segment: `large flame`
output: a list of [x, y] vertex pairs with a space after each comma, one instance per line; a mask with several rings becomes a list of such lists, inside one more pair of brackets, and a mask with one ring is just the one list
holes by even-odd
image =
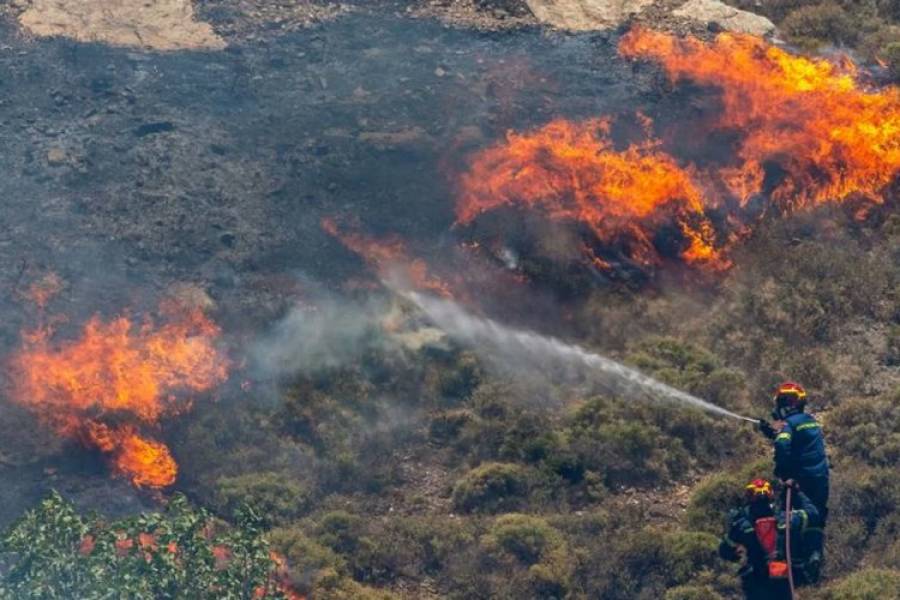
[[559, 119], [528, 133], [509, 132], [505, 141], [474, 154], [469, 171], [460, 178], [461, 193], [457, 206], [457, 222], [463, 224], [469, 223], [482, 213], [507, 205], [522, 205], [541, 210], [553, 219], [573, 220], [588, 226], [601, 242], [623, 246], [627, 256], [643, 265], [659, 264], [661, 258], [655, 240], [657, 234], [670, 223], [676, 223], [683, 237], [681, 255], [687, 261], [721, 265], [721, 259], [715, 247], [715, 235], [712, 225], [705, 215], [703, 197], [688, 171], [678, 166], [672, 158], [659, 150], [654, 142], [633, 145], [623, 150], [615, 150], [609, 136], [610, 124], [608, 119], [594, 119], [578, 123]]
[[856, 68], [848, 59], [839, 63], [793, 55], [756, 37], [723, 32], [711, 43], [638, 28], [623, 36], [619, 49], [622, 56], [652, 59], [661, 63], [673, 81], [687, 79], [722, 90], [723, 111], [713, 127], [738, 131], [742, 137], [738, 151], [739, 166], [722, 174], [733, 192], [744, 200], [762, 191], [769, 165], [777, 165], [781, 173], [766, 191], [786, 211], [826, 201], [837, 201], [857, 194], [881, 203], [883, 190], [900, 173], [900, 92], [895, 86], [880, 90], [866, 89], [858, 80]]
[[[828, 202], [853, 198], [881, 204], [884, 191], [900, 174], [900, 91], [896, 88], [866, 89], [849, 59], [839, 63], [796, 56], [752, 36], [722, 33], [711, 43], [636, 28], [622, 38], [619, 51], [623, 56], [659, 60], [673, 81], [687, 79], [721, 91], [721, 110], [711, 119], [703, 117], [677, 130], [696, 136], [723, 133], [716, 139], [736, 139], [728, 156], [709, 161], [681, 160], [663, 151], [662, 147], [679, 147], [677, 138], [657, 140], [648, 134], [643, 141], [619, 150], [610, 139], [610, 121], [606, 117], [577, 122], [558, 119], [531, 132], [510, 132], [502, 142], [473, 154], [468, 170], [460, 176], [456, 222], [467, 225], [481, 214], [507, 205], [539, 210], [554, 220], [571, 220], [587, 226], [597, 242], [587, 241], [583, 249], [590, 261], [602, 268], [611, 268], [601, 253], [611, 246], [643, 266], [655, 265], [675, 247], [686, 262], [721, 268], [730, 264], [723, 256], [728, 246], [751, 230], [748, 224], [760, 214], [754, 197], [783, 214]], [[653, 124], [641, 117], [648, 133]], [[673, 246], [672, 231], [681, 232]]]
[[164, 307], [165, 322], [158, 326], [149, 321], [138, 326], [125, 316], [106, 322], [96, 316], [88, 321], [78, 339], [59, 341], [53, 340], [53, 331], [46, 327], [23, 334], [22, 346], [12, 359], [13, 398], [36, 413], [43, 423], [61, 435], [80, 440], [109, 456], [117, 473], [127, 477], [137, 486], [163, 487], [174, 483], [178, 468], [165, 444], [142, 436], [137, 426], [155, 426], [164, 415], [178, 413], [188, 405], [178, 402], [175, 393], [181, 391], [205, 392], [226, 378], [229, 363], [214, 344], [220, 330], [199, 310], [172, 305]]

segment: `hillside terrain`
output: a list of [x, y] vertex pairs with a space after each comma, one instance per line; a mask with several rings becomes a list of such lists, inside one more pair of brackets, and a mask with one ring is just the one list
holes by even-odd
[[[616, 2], [598, 13], [581, 3], [493, 0], [330, 3], [251, 0], [100, 4], [16, 0], [0, 9], [0, 342], [0, 526], [0, 598], [101, 598], [111, 587], [137, 598], [484, 599], [490, 598], [715, 600], [741, 598], [736, 566], [718, 559], [719, 538], [747, 480], [772, 476], [772, 449], [753, 424], [593, 379], [572, 366], [528, 363], [476, 345], [435, 321], [408, 290], [440, 298], [476, 316], [600, 354], [738, 415], [768, 419], [777, 383], [798, 380], [810, 391], [810, 410], [822, 421], [833, 468], [824, 578], [799, 598], [900, 599], [900, 146], [900, 10], [892, 0], [726, 0], [741, 12], [739, 32], [717, 37], [725, 26], [678, 10], [685, 2]], [[739, 33], [772, 22], [774, 41]]]

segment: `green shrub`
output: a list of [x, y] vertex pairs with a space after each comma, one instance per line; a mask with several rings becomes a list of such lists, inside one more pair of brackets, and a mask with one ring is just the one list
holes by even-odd
[[527, 515], [509, 514], [498, 518], [484, 537], [481, 542], [487, 553], [502, 561], [508, 559], [527, 568], [526, 582], [531, 592], [529, 596], [547, 598], [563, 598], [570, 586], [573, 569], [573, 561], [562, 535], [543, 519]]
[[802, 45], [814, 47], [822, 43], [843, 44], [853, 44], [857, 38], [858, 26], [848, 12], [836, 2], [827, 2], [817, 5], [802, 7], [790, 13], [781, 24], [782, 30], [789, 36], [791, 40]]
[[664, 600], [722, 600], [722, 596], [716, 592], [711, 586], [684, 585], [682, 586], [677, 586], [666, 591]]
[[737, 474], [726, 472], [713, 474], [702, 481], [694, 488], [686, 513], [686, 519], [688, 526], [692, 529], [720, 536], [724, 529], [729, 511], [739, 506], [743, 499], [743, 488], [746, 483], [741, 480]]
[[863, 519], [869, 532], [875, 529], [879, 521], [900, 509], [900, 482], [897, 477], [895, 468], [867, 468], [859, 466], [846, 465], [842, 468], [836, 469], [835, 474], [832, 478], [833, 496], [830, 502], [830, 509], [836, 514]]
[[350, 578], [342, 576], [333, 570], [325, 569], [314, 581], [310, 597], [320, 600], [398, 600], [397, 596], [389, 592], [362, 585]]
[[433, 417], [429, 426], [429, 435], [431, 439], [439, 443], [448, 443], [458, 438], [465, 427], [471, 423], [475, 417], [469, 410], [462, 409], [460, 410], [452, 410], [439, 413]]
[[884, 58], [888, 65], [895, 79], [900, 81], [900, 42], [895, 42], [887, 45], [884, 49]]
[[269, 532], [268, 538], [273, 547], [285, 557], [289, 566], [292, 583], [301, 592], [310, 592], [310, 583], [322, 572], [329, 569], [335, 572], [342, 573], [346, 572], [346, 561], [331, 549], [314, 541], [298, 528], [278, 528]]
[[649, 485], [677, 478], [686, 471], [691, 459], [680, 439], [665, 435], [660, 428], [639, 419], [629, 420], [600, 417], [600, 412], [587, 417], [586, 413], [592, 409], [587, 405], [576, 417], [571, 433], [571, 447], [586, 469], [602, 474], [608, 486], [631, 485]]
[[900, 457], [900, 394], [896, 394], [892, 397], [856, 399], [846, 400], [829, 413], [827, 422], [829, 442], [840, 448], [840, 452], [857, 458], [875, 466], [885, 466], [896, 465]]
[[717, 553], [718, 536], [699, 532], [665, 532], [653, 527], [647, 527], [642, 530], [630, 532], [618, 539], [612, 551], [606, 556], [609, 582], [600, 595], [610, 600], [661, 597], [666, 589], [693, 582], [699, 573], [714, 568], [718, 563]]
[[870, 538], [868, 545], [869, 554], [873, 559], [872, 563], [878, 566], [896, 569], [900, 569], [900, 512], [895, 512], [880, 522]]
[[262, 535], [260, 519], [249, 509], [237, 511], [235, 527], [227, 528], [203, 510], [192, 507], [184, 496], [176, 495], [169, 500], [165, 512], [143, 514], [109, 522], [80, 516], [71, 505], [55, 492], [10, 527], [0, 539], [0, 557], [3, 567], [0, 577], [0, 598], [57, 600], [99, 600], [114, 597], [147, 600], [162, 598], [195, 598], [199, 600], [248, 597], [252, 590], [254, 598], [275, 600], [283, 597], [275, 583], [276, 564], [270, 556], [268, 543]]
[[496, 512], [513, 509], [521, 505], [530, 485], [529, 471], [519, 465], [503, 463], [487, 463], [473, 469], [456, 482], [452, 494], [453, 505], [459, 510], [466, 512]]
[[745, 405], [747, 393], [745, 377], [739, 370], [723, 367], [719, 359], [709, 351], [699, 346], [671, 338], [663, 337], [651, 339], [640, 344], [637, 350], [628, 355], [628, 361], [634, 364], [638, 369], [675, 387], [701, 397], [717, 405], [733, 409], [739, 409]]
[[827, 586], [822, 595], [823, 600], [897, 600], [900, 596], [900, 571], [894, 570], [872, 569], [863, 569]]
[[361, 538], [364, 534], [364, 520], [359, 516], [343, 511], [332, 511], [321, 516], [318, 520], [316, 535], [318, 541], [338, 553], [346, 555], [355, 551]]
[[251, 505], [261, 514], [274, 523], [285, 523], [303, 513], [309, 507], [309, 491], [302, 485], [283, 474], [272, 472], [261, 472], [221, 478], [217, 481], [216, 498], [216, 506], [225, 514], [231, 514], [242, 502]]

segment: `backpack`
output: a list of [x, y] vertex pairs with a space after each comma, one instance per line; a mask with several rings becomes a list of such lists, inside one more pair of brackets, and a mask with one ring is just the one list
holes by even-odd
[[778, 542], [778, 532], [777, 521], [774, 515], [757, 519], [753, 525], [755, 534], [760, 546], [765, 554], [768, 566], [768, 574], [771, 579], [785, 579], [788, 575], [788, 565], [786, 561], [779, 559], [777, 550]]

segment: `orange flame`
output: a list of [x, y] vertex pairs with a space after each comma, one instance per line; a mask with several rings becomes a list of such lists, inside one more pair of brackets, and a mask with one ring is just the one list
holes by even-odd
[[80, 440], [109, 456], [117, 473], [127, 477], [137, 486], [164, 487], [174, 482], [178, 467], [165, 444], [140, 436], [136, 424], [155, 425], [163, 415], [177, 413], [186, 408], [184, 403], [179, 404], [174, 393], [181, 390], [198, 392], [208, 390], [227, 377], [228, 362], [213, 344], [220, 330], [198, 310], [172, 306], [162, 307], [170, 320], [157, 328], [150, 320], [137, 328], [128, 317], [120, 317], [106, 323], [96, 316], [87, 322], [79, 339], [53, 343], [51, 329], [45, 328], [23, 333], [23, 345], [11, 360], [13, 398], [36, 413], [43, 423], [62, 435]]
[[900, 91], [895, 87], [871, 91], [858, 82], [856, 67], [848, 60], [833, 62], [793, 55], [756, 37], [731, 33], [719, 34], [712, 43], [636, 28], [623, 37], [619, 48], [621, 55], [658, 60], [673, 81], [687, 79], [721, 89], [724, 109], [714, 127], [740, 131], [744, 137], [737, 152], [742, 164], [721, 174], [734, 193], [745, 200], [762, 190], [766, 165], [777, 164], [784, 173], [769, 194], [786, 211], [828, 201], [839, 201], [858, 194], [875, 202], [883, 202], [882, 192], [900, 172]]
[[411, 285], [417, 289], [426, 290], [445, 297], [453, 296], [447, 283], [430, 273], [427, 263], [422, 258], [411, 258], [405, 242], [396, 236], [380, 239], [369, 237], [359, 233], [342, 231], [335, 220], [331, 218], [324, 218], [321, 222], [322, 229], [337, 239], [347, 248], [360, 256], [383, 278], [400, 275]]
[[543, 210], [551, 219], [571, 220], [586, 224], [601, 242], [623, 245], [629, 258], [645, 265], [659, 264], [661, 258], [654, 242], [654, 234], [674, 220], [685, 239], [680, 255], [687, 261], [719, 266], [724, 264], [715, 247], [715, 231], [704, 213], [703, 197], [687, 170], [680, 168], [671, 157], [658, 150], [655, 142], [631, 146], [622, 151], [615, 150], [609, 137], [610, 124], [608, 119], [594, 119], [579, 123], [556, 120], [535, 131], [524, 134], [509, 132], [505, 142], [476, 153], [461, 180], [461, 193], [456, 210], [458, 224], [469, 223], [482, 213], [507, 205], [522, 205]]

